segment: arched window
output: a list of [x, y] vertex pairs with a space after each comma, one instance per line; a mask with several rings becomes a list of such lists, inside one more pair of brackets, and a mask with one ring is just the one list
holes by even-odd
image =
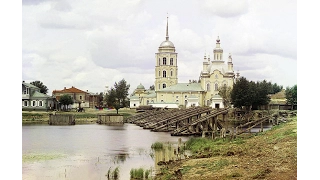
[[160, 65], [161, 60], [159, 57], [159, 59], [159, 67], [161, 64]]
[[163, 88], [166, 88], [166, 84], [163, 84]]
[[161, 72], [159, 70], [159, 76], [161, 76]]
[[163, 71], [163, 77], [166, 77], [166, 71]]
[[166, 57], [164, 57], [163, 60], [163, 65], [166, 65]]
[[40, 107], [44, 106], [43, 105], [43, 102], [41, 101], [38, 102]]
[[173, 72], [172, 70], [170, 74], [172, 74], [170, 76], [172, 77], [173, 76]]
[[218, 91], [218, 84], [216, 82], [215, 87], [215, 91]]
[[208, 82], [207, 86], [206, 90], [207, 88], [207, 91], [210, 91], [210, 84]]
[[170, 65], [173, 65], [173, 58], [170, 58]]

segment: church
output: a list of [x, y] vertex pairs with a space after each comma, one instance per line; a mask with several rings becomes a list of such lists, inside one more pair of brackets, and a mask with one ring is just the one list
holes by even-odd
[[[151, 105], [152, 107], [173, 108], [200, 106], [209, 106], [213, 108], [224, 108], [223, 102], [222, 98], [218, 95], [218, 89], [222, 86], [232, 87], [236, 77], [234, 71], [231, 54], [229, 54], [227, 64], [223, 59], [223, 50], [220, 45], [219, 35], [216, 40], [216, 46], [213, 50], [213, 58], [211, 61], [210, 56], [203, 58], [203, 66], [198, 82], [191, 81], [184, 83], [178, 83], [178, 53], [176, 52], [174, 44], [169, 40], [168, 23], [168, 18], [167, 16], [166, 33], [165, 42], [164, 40], [160, 45], [157, 52], [155, 54], [155, 75], [154, 90], [147, 89], [141, 84], [138, 85], [130, 98], [130, 108], [135, 108], [142, 106]], [[237, 73], [237, 77], [239, 77], [239, 73]]]

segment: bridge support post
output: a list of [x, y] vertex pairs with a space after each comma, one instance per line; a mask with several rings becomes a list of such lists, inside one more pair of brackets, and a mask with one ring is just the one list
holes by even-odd
[[260, 132], [263, 132], [263, 122], [261, 122], [261, 128]]
[[213, 129], [212, 134], [212, 140], [216, 139], [215, 138], [215, 131]]

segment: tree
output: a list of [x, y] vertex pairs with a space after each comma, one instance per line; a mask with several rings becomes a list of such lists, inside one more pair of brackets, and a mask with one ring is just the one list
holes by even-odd
[[220, 87], [219, 88], [219, 93], [218, 93], [223, 99], [223, 101], [224, 107], [228, 107], [230, 106], [231, 98], [231, 94], [232, 88], [227, 86], [222, 86]]
[[127, 96], [129, 95], [128, 90], [129, 92], [130, 85], [128, 84], [127, 86], [127, 82], [123, 79], [117, 83], [114, 84], [114, 88], [113, 86], [107, 93], [105, 99], [108, 105], [113, 107], [117, 110], [117, 114], [118, 114], [118, 110], [122, 107], [127, 107], [129, 103]]
[[103, 101], [104, 95], [103, 97], [103, 92], [100, 92], [99, 96], [98, 97], [98, 104], [99, 106], [103, 106]]
[[59, 101], [63, 106], [64, 104], [64, 110], [66, 110], [66, 106], [67, 106], [74, 103], [74, 102], [71, 96], [67, 94], [65, 94], [61, 96], [59, 100]]
[[47, 94], [48, 90], [47, 86], [46, 86], [40, 81], [34, 81], [29, 84], [31, 84], [35, 86], [40, 88], [40, 92], [46, 94]]
[[253, 82], [249, 82], [245, 77], [240, 77], [234, 85], [232, 90], [231, 93], [231, 103], [235, 106], [233, 107], [241, 108], [242, 110], [242, 106], [245, 106], [247, 109], [248, 110], [250, 106], [251, 106], [255, 95], [253, 87], [254, 87], [254, 83]]
[[285, 95], [287, 100], [287, 104], [292, 105], [292, 109], [293, 109], [293, 105], [297, 105], [297, 85], [292, 86], [294, 87], [287, 87], [285, 91]]
[[270, 100], [270, 97], [268, 95], [270, 91], [270, 87], [271, 89], [272, 87], [271, 83], [268, 83], [268, 82], [264, 80], [264, 81], [256, 83], [254, 88], [255, 94], [255, 95], [252, 106], [256, 108], [261, 105], [265, 105], [269, 104]]
[[273, 93], [271, 94], [275, 94], [279, 92], [283, 89], [283, 86], [280, 86], [276, 84], [278, 83], [275, 83], [272, 85]]

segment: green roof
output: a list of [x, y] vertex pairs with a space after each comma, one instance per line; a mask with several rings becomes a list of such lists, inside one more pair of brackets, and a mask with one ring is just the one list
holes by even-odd
[[35, 91], [32, 97], [37, 98], [47, 98], [52, 96], [46, 95], [46, 94]]
[[200, 83], [179, 83], [177, 84], [176, 84], [172, 86], [159, 90], [159, 92], [195, 92], [204, 91], [204, 88], [203, 90]]
[[22, 84], [26, 86], [26, 87], [33, 88], [40, 89], [40, 88], [29, 83], [22, 82]]

